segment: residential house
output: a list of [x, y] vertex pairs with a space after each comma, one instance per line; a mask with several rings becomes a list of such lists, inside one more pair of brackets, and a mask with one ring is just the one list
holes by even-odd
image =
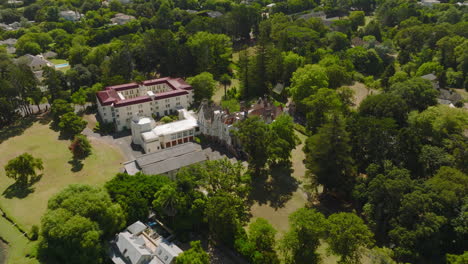
[[111, 243], [111, 248], [110, 257], [115, 264], [171, 264], [175, 263], [175, 258], [183, 252], [177, 245], [162, 236], [150, 227], [138, 221], [128, 227], [122, 232], [116, 235], [115, 239]]
[[74, 22], [79, 21], [84, 15], [79, 13], [78, 11], [68, 10], [64, 11], [59, 12], [60, 17], [64, 18], [66, 20]]
[[111, 20], [112, 24], [117, 25], [123, 25], [135, 19], [135, 17], [133, 16], [120, 13], [118, 13], [113, 17], [115, 18], [111, 18]]

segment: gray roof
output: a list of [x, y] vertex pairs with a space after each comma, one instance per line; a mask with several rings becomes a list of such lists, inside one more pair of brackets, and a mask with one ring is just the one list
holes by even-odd
[[275, 92], [277, 94], [281, 94], [284, 88], [284, 85], [280, 83], [277, 83], [275, 87], [273, 88], [273, 92]]
[[199, 150], [201, 151], [197, 151], [178, 156], [165, 160], [151, 164], [142, 168], [143, 174], [153, 175], [162, 174], [179, 169], [183, 167], [202, 162], [207, 160], [207, 156], [204, 151]]
[[119, 250], [121, 255], [132, 264], [143, 263], [147, 263], [152, 258], [151, 253], [149, 249], [145, 247], [145, 243], [143, 239], [134, 236], [128, 232], [123, 232], [118, 234], [115, 244]]
[[[456, 103], [463, 100], [462, 96], [456, 92], [453, 91], [448, 89], [439, 89], [440, 93], [438, 97], [438, 99], [448, 101], [455, 104]], [[450, 104], [448, 103], [441, 103], [444, 104]]]
[[52, 51], [48, 51], [42, 54], [44, 58], [53, 58], [57, 56], [57, 53], [56, 53]]
[[15, 45], [17, 43], [17, 39], [11, 38], [8, 39], [0, 41], [0, 45], [4, 45], [11, 46]]
[[146, 225], [139, 221], [138, 221], [127, 227], [127, 229], [131, 234], [138, 235], [140, 234], [147, 228]]
[[191, 142], [189, 142], [184, 144], [178, 145], [158, 152], [150, 153], [141, 156], [136, 159], [137, 165], [142, 168], [150, 164], [162, 161], [171, 158], [183, 155], [192, 152], [201, 150], [201, 146]]
[[421, 76], [421, 78], [431, 81], [437, 80], [437, 76], [435, 74], [431, 73], [429, 74], [428, 74]]
[[216, 18], [222, 16], [223, 14], [221, 12], [217, 11], [209, 11], [205, 13], [207, 14], [207, 15], [212, 18]]

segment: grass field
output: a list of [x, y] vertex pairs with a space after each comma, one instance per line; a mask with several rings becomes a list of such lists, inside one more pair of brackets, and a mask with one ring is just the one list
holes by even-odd
[[[95, 139], [91, 139], [93, 150], [93, 154], [83, 161], [83, 166], [81, 170], [77, 171], [72, 171], [73, 167], [71, 163], [72, 157], [68, 149], [69, 141], [58, 139], [59, 133], [50, 129], [48, 124], [42, 124], [36, 121], [32, 126], [26, 129], [21, 135], [10, 138], [0, 144], [0, 186], [0, 207], [17, 223], [28, 232], [32, 225], [39, 225], [41, 217], [46, 209], [48, 199], [68, 185], [75, 183], [87, 184], [100, 186], [115, 175], [119, 170], [121, 164], [124, 160], [120, 150], [105, 144]], [[43, 161], [44, 169], [42, 178], [30, 187], [34, 190], [31, 193], [21, 194], [6, 191], [14, 181], [6, 177], [3, 168], [9, 160], [25, 152], [29, 153]]]
[[0, 237], [8, 242], [7, 257], [6, 264], [35, 264], [40, 263], [34, 258], [27, 258], [26, 256], [33, 253], [36, 242], [31, 242], [25, 237], [4, 218], [0, 216]]

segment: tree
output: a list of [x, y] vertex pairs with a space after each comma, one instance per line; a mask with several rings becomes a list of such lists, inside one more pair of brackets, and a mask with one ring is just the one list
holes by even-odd
[[220, 78], [220, 82], [224, 87], [224, 96], [226, 100], [227, 98], [227, 86], [230, 85], [231, 85], [231, 79], [229, 75], [227, 74], [223, 74]]
[[304, 105], [306, 106], [307, 112], [306, 116], [307, 120], [307, 128], [314, 133], [316, 132], [319, 127], [326, 123], [329, 115], [333, 113], [340, 113], [343, 108], [342, 102], [339, 96], [336, 91], [331, 89], [326, 88], [322, 88], [317, 91], [317, 93], [303, 100]]
[[156, 192], [154, 197], [153, 206], [160, 214], [164, 214], [173, 217], [176, 215], [181, 202], [180, 197], [176, 189], [176, 185], [169, 184], [165, 185]]
[[147, 175], [141, 174], [133, 175], [129, 175], [125, 173], [119, 173], [112, 179], [105, 184], [105, 188], [113, 200], [121, 206], [125, 214], [126, 222], [128, 223], [132, 223], [140, 219], [144, 219], [148, 214], [154, 200], [154, 195], [164, 186], [170, 183], [171, 181], [168, 177], [161, 175]]
[[120, 205], [112, 203], [108, 194], [102, 189], [84, 185], [70, 185], [49, 200], [47, 210], [41, 221], [42, 238], [39, 245], [38, 253], [40, 260], [55, 263], [101, 263], [105, 254], [105, 249], [104, 244], [119, 230], [124, 226], [124, 215]]
[[355, 213], [336, 213], [329, 216], [328, 220], [329, 224], [327, 230], [327, 241], [332, 252], [341, 256], [339, 263], [360, 263], [360, 259], [362, 248], [371, 246], [373, 242], [373, 234], [364, 223], [362, 219], [358, 217]]
[[346, 34], [336, 31], [331, 31], [333, 32], [327, 34], [326, 37], [328, 43], [330, 48], [334, 51], [338, 51], [343, 50], [349, 47], [350, 46], [350, 42]]
[[203, 72], [193, 77], [188, 78], [187, 81], [190, 85], [191, 84], [194, 90], [194, 102], [199, 103], [205, 98], [210, 100], [212, 96], [216, 87], [216, 82], [213, 78], [212, 74], [208, 72]]
[[69, 148], [73, 155], [73, 159], [80, 160], [85, 158], [91, 154], [91, 150], [92, 148], [90, 143], [85, 135], [75, 135], [75, 136]]
[[224, 243], [230, 246], [233, 246], [236, 235], [241, 231], [243, 224], [248, 220], [247, 212], [248, 212], [243, 200], [231, 194], [221, 191], [208, 198], [206, 205], [205, 214], [209, 229], [210, 235], [213, 239], [215, 241]]
[[421, 152], [419, 157], [419, 161], [423, 169], [423, 172], [426, 177], [431, 177], [440, 167], [445, 166], [451, 166], [454, 162], [454, 158], [448, 153], [443, 149], [436, 146], [426, 145], [421, 147]]
[[437, 91], [433, 88], [431, 82], [418, 77], [416, 77], [406, 81], [394, 84], [390, 87], [390, 91], [395, 94], [401, 97], [406, 103], [409, 109], [414, 109], [419, 111], [423, 111], [429, 106], [436, 105], [437, 103], [436, 99]]
[[318, 183], [324, 185], [324, 192], [334, 190], [348, 192], [354, 181], [354, 162], [351, 156], [351, 148], [349, 144], [349, 136], [342, 119], [339, 115], [332, 115], [330, 121], [319, 128], [317, 133], [307, 139], [304, 149], [306, 156], [305, 162], [307, 169], [311, 171], [315, 176]]
[[270, 137], [270, 143], [268, 147], [268, 158], [271, 162], [275, 163], [280, 162], [286, 162], [290, 160], [291, 156], [291, 152], [300, 142], [299, 138], [296, 135], [294, 129], [294, 122], [292, 117], [286, 114], [282, 114], [276, 118], [274, 122], [269, 125], [270, 129], [269, 131]]
[[175, 263], [178, 264], [209, 264], [210, 262], [210, 258], [208, 254], [204, 250], [201, 245], [201, 241], [191, 241], [190, 244], [191, 248], [190, 249], [185, 251], [176, 258]]
[[73, 112], [73, 108], [69, 103], [64, 100], [60, 99], [55, 99], [57, 100], [54, 100], [51, 106], [51, 113], [53, 118], [55, 122], [59, 122], [60, 119], [64, 114]]
[[268, 263], [275, 264], [279, 264], [279, 259], [277, 254], [275, 250], [275, 235], [277, 231], [270, 225], [268, 221], [262, 218], [258, 218], [249, 225], [249, 229], [248, 234], [242, 235], [238, 235], [235, 242], [236, 249], [242, 254], [251, 260], [252, 263], [257, 264]]
[[60, 130], [64, 135], [72, 137], [76, 135], [81, 133], [86, 126], [87, 122], [73, 112], [70, 112], [66, 113], [60, 117], [60, 121], [58, 125], [60, 129]]
[[309, 64], [296, 70], [293, 74], [291, 81], [290, 93], [298, 106], [303, 108], [303, 100], [311, 95], [315, 94], [320, 88], [328, 88], [328, 78], [325, 72], [324, 68], [318, 65], [313, 65]]
[[265, 123], [259, 116], [253, 116], [235, 124], [235, 127], [238, 129], [233, 133], [239, 140], [242, 146], [242, 149], [246, 152], [248, 156], [249, 166], [255, 169], [257, 176], [260, 171], [265, 166], [268, 159], [268, 145], [269, 141], [268, 136], [268, 127]]
[[25, 153], [11, 160], [6, 164], [4, 168], [6, 173], [6, 176], [15, 180], [19, 185], [23, 187], [28, 185], [29, 181], [34, 179], [38, 177], [36, 170], [42, 171], [44, 169], [43, 166], [42, 160], [38, 158], [34, 158], [31, 154]]
[[396, 95], [387, 93], [381, 93], [383, 94], [372, 95], [368, 96], [363, 100], [359, 106], [359, 113], [364, 116], [373, 116], [377, 118], [393, 118], [399, 125], [403, 125], [406, 121], [408, 110], [406, 103], [402, 98]]
[[221, 34], [214, 34], [206, 32], [198, 32], [188, 39], [187, 43], [192, 55], [196, 60], [197, 63], [196, 72], [199, 73], [207, 71], [212, 73], [216, 76], [219, 76], [226, 72], [231, 60], [232, 44], [228, 36]]
[[324, 238], [327, 227], [327, 223], [325, 217], [314, 209], [300, 208], [289, 216], [289, 223], [290, 229], [283, 237], [280, 248], [286, 263], [320, 263], [320, 255], [316, 251], [320, 244], [320, 239]]
[[83, 108], [86, 103], [87, 99], [87, 94], [86, 89], [85, 87], [81, 87], [79, 90], [72, 94], [71, 99], [73, 104], [82, 106]]

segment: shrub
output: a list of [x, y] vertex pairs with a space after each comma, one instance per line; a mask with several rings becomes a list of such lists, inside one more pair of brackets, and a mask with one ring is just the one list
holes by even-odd
[[91, 153], [91, 148], [92, 148], [86, 136], [82, 135], [76, 135], [69, 148], [73, 155], [73, 158], [78, 160], [83, 159], [90, 155]]

